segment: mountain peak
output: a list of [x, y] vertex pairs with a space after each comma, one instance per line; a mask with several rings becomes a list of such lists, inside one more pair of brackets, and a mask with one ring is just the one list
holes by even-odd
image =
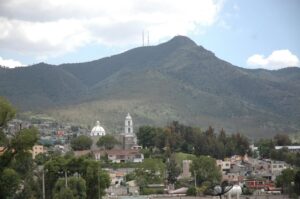
[[189, 38], [185, 36], [178, 35], [178, 36], [173, 37], [172, 39], [167, 42], [166, 43], [176, 46], [197, 46], [197, 45], [194, 41]]

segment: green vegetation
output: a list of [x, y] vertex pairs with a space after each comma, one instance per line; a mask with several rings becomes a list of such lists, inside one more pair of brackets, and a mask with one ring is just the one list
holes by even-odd
[[290, 164], [295, 166], [300, 167], [300, 154], [298, 153], [289, 152], [287, 148], [283, 147], [282, 149], [277, 150], [275, 149], [275, 145], [284, 146], [289, 145], [292, 143], [288, 136], [286, 135], [279, 134], [275, 135], [273, 139], [263, 139], [259, 140], [256, 144], [258, 147], [259, 153], [262, 158], [270, 158], [274, 160], [277, 160], [284, 161]]
[[168, 158], [166, 164], [167, 176], [167, 180], [169, 184], [174, 184], [177, 180], [177, 178], [181, 172], [181, 170], [176, 161], [176, 158], [174, 154], [169, 157], [171, 158]]
[[[84, 199], [94, 199], [105, 195], [105, 189], [109, 187], [110, 183], [110, 178], [107, 172], [100, 169], [100, 163], [87, 157], [76, 158], [71, 154], [67, 154], [63, 156], [54, 153], [48, 155], [37, 155], [35, 161], [32, 160], [32, 155], [30, 151], [38, 139], [38, 133], [36, 129], [32, 128], [21, 130], [11, 137], [6, 137], [3, 131], [9, 120], [12, 119], [15, 113], [11, 105], [4, 99], [0, 98], [0, 121], [1, 145], [5, 148], [1, 151], [0, 162], [0, 198], [7, 199], [13, 198], [17, 199], [26, 198], [42, 198], [42, 173], [45, 173], [45, 187], [47, 199], [57, 198]], [[81, 149], [91, 145], [91, 143], [83, 137], [79, 137], [74, 143], [80, 146]], [[37, 165], [42, 166], [42, 171]]]
[[15, 110], [10, 104], [9, 102], [2, 98], [0, 98], [0, 140], [1, 145], [5, 148], [0, 152], [4, 153], [0, 156], [0, 198], [15, 198], [13, 197], [26, 198], [35, 197], [39, 194], [38, 190], [34, 191], [36, 183], [35, 184], [34, 177], [32, 156], [29, 152], [32, 148], [32, 146], [36, 143], [38, 138], [36, 129], [23, 129], [10, 138], [6, 137], [3, 130], [7, 124], [7, 122], [13, 118], [15, 114]]
[[59, 178], [56, 183], [53, 191], [54, 195], [53, 193], [55, 199], [85, 199], [87, 198], [86, 193], [86, 184], [84, 179], [80, 177], [70, 177], [69, 179], [68, 177], [67, 188], [66, 186], [66, 182], [64, 178]]
[[213, 53], [196, 44], [188, 38], [178, 36], [168, 42], [155, 46], [133, 49], [117, 55], [85, 63], [63, 64], [59, 66], [54, 66], [42, 63], [29, 67], [14, 69], [1, 69], [0, 76], [0, 94], [7, 97], [23, 110], [42, 110], [61, 120], [70, 120], [75, 123], [89, 125], [98, 117], [102, 118], [106, 128], [114, 132], [123, 120], [123, 114], [132, 111], [136, 125], [154, 125], [161, 126], [173, 120], [180, 121], [188, 124], [207, 127], [207, 124], [216, 124], [216, 128], [224, 127], [230, 132], [240, 129], [249, 135], [259, 136], [274, 133], [281, 129], [286, 132], [299, 132], [300, 127], [298, 120], [300, 111], [299, 100], [300, 93], [299, 80], [299, 68], [290, 68], [273, 71], [261, 70], [249, 70], [237, 67], [216, 57]]
[[137, 133], [139, 144], [153, 152], [153, 151], [157, 151], [161, 154], [162, 153], [168, 153], [181, 152], [198, 155], [209, 155], [216, 158], [221, 159], [233, 155], [243, 155], [250, 151], [249, 148], [249, 142], [247, 138], [239, 133], [234, 134], [227, 136], [223, 128], [218, 135], [214, 133], [214, 129], [210, 126], [206, 131], [202, 132], [199, 128], [194, 128], [180, 124], [177, 122], [172, 122], [170, 125], [164, 128], [157, 128], [148, 126], [144, 126], [140, 127]]
[[1, 173], [0, 180], [0, 194], [1, 198], [8, 198], [14, 196], [20, 185], [20, 175], [13, 169], [9, 168], [5, 168]]
[[91, 148], [93, 142], [92, 139], [87, 136], [83, 135], [81, 135], [77, 137], [72, 139], [70, 144], [71, 144], [72, 149], [75, 150], [86, 150], [90, 149], [90, 146]]
[[276, 186], [281, 187], [282, 187], [282, 189], [283, 193], [288, 194], [291, 196], [296, 196], [296, 199], [300, 194], [300, 169], [294, 169], [288, 168], [284, 170], [283, 170], [281, 174], [276, 178]]
[[99, 147], [103, 147], [107, 150], [113, 149], [115, 145], [119, 144], [119, 141], [112, 135], [106, 135], [101, 137], [100, 137], [98, 141], [97, 142], [97, 146]]
[[51, 199], [53, 195], [52, 191], [55, 187], [55, 184], [59, 178], [67, 176], [71, 176], [75, 174], [80, 175], [84, 180], [86, 184], [86, 191], [87, 199], [97, 198], [99, 194], [99, 190], [102, 196], [106, 194], [104, 191], [110, 184], [110, 179], [108, 173], [100, 169], [100, 163], [96, 161], [87, 158], [81, 157], [83, 158], [77, 158], [70, 156], [69, 158], [65, 157], [58, 156], [53, 158], [45, 163], [45, 178], [48, 183], [46, 185], [46, 194], [49, 199]]
[[197, 177], [196, 178], [197, 185], [201, 185], [206, 183], [215, 184], [220, 183], [222, 174], [221, 173], [220, 169], [217, 167], [215, 159], [212, 158], [207, 156], [200, 156], [193, 160], [190, 171], [191, 170], [193, 175]]

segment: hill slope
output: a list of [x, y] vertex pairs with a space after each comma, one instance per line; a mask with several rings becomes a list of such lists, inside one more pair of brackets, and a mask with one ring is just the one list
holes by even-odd
[[[211, 52], [196, 44], [187, 37], [177, 36], [171, 40], [157, 46], [139, 47], [120, 54], [86, 63], [72, 64], [65, 64], [58, 66], [51, 66], [42, 64], [20, 69], [0, 69], [0, 94], [8, 97], [15, 103], [26, 109], [50, 107], [48, 113], [59, 118], [92, 125], [94, 121], [98, 119], [111, 130], [115, 131], [121, 128], [124, 115], [128, 112], [132, 113], [136, 124], [153, 124], [162, 125], [173, 120], [178, 120], [184, 123], [206, 127], [212, 125], [218, 128], [224, 127], [229, 131], [239, 131], [254, 135], [265, 133], [292, 132], [299, 130], [300, 106], [300, 68], [289, 68], [276, 71], [243, 69], [219, 59]], [[29, 96], [33, 100], [26, 100]], [[52, 108], [59, 105], [57, 109]]]

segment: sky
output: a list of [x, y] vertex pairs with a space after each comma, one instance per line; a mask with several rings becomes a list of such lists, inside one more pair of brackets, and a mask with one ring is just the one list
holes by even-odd
[[149, 36], [150, 45], [155, 45], [167, 41], [177, 35], [184, 35], [189, 37], [198, 44], [211, 51], [218, 57], [235, 65], [246, 68], [263, 68], [273, 70], [291, 66], [300, 66], [300, 0], [294, 0], [163, 0], [81, 0], [0, 0], [0, 65], [12, 68], [20, 66], [26, 66], [42, 62], [53, 64], [85, 62], [113, 55], [142, 45], [142, 32]]

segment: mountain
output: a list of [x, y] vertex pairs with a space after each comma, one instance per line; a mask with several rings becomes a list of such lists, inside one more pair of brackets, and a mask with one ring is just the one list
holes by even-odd
[[89, 62], [72, 64], [64, 64], [57, 66], [48, 65], [43, 63], [23, 68], [11, 69], [0, 68], [0, 94], [7, 97], [22, 110], [39, 110], [60, 119], [91, 125], [98, 119], [111, 131], [121, 131], [124, 117], [127, 112], [131, 113], [137, 125], [148, 124], [164, 125], [173, 120], [177, 120], [183, 123], [207, 128], [210, 124], [218, 129], [223, 127], [230, 132], [238, 131], [256, 136], [265, 136], [270, 134], [300, 131], [300, 69], [295, 67], [272, 71], [259, 69], [255, 70], [240, 68], [218, 58], [211, 52], [184, 36], [177, 36], [167, 42], [156, 46], [139, 47], [120, 54]]

